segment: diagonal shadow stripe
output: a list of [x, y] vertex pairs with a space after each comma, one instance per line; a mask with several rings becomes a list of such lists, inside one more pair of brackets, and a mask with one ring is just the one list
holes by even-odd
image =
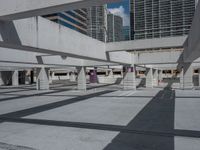
[[128, 124], [126, 128], [133, 130], [146, 131], [150, 132], [169, 133], [173, 136], [158, 136], [133, 134], [121, 132], [103, 149], [106, 150], [115, 150], [128, 149], [149, 150], [157, 150], [155, 149], [162, 150], [174, 150], [174, 122], [175, 102], [175, 91], [173, 91], [169, 88], [166, 88], [162, 90], [154, 97], [152, 99]]
[[153, 98], [155, 96], [99, 96], [99, 97], [112, 98]]
[[20, 89], [22, 90], [18, 90], [10, 91], [0, 92], [0, 94], [5, 94], [14, 93], [27, 91], [31, 91], [33, 89]]
[[75, 103], [82, 101], [98, 96], [109, 93], [114, 92], [114, 91], [109, 90], [111, 91], [103, 91], [96, 93], [85, 95], [69, 99], [68, 99], [61, 101], [52, 103], [39, 106], [31, 108], [18, 111], [5, 114], [0, 115], [0, 117], [15, 117], [13, 118], [23, 117], [38, 113], [49, 110], [57, 108], [63, 106]]
[[[58, 93], [68, 91], [66, 89], [59, 89], [61, 90], [57, 90], [45, 92], [36, 94], [24, 95], [17, 96], [13, 97], [4, 98], [0, 99], [0, 102], [14, 100], [19, 99], [32, 97], [36, 96], [40, 96], [50, 94]], [[68, 89], [69, 92], [70, 89]]]
[[128, 127], [119, 125], [102, 124], [92, 123], [77, 122], [63, 121], [48, 120], [36, 119], [18, 118], [1, 117], [0, 120], [4, 121], [5, 122], [24, 123], [30, 124], [43, 125], [53, 126], [64, 127], [69, 127], [78, 128], [89, 129], [100, 130], [109, 131], [113, 131], [127, 133], [143, 135], [157, 136], [164, 137], [171, 137], [178, 136], [185, 137], [200, 138], [200, 131], [186, 130], [182, 130], [176, 129], [171, 132], [156, 131], [140, 130], [129, 129]]

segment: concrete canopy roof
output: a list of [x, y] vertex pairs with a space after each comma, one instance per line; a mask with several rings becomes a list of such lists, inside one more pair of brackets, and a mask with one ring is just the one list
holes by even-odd
[[[99, 4], [104, 4], [108, 2], [120, 1], [118, 0], [42, 0], [13, 0], [12, 3], [10, 1], [2, 0], [0, 3], [0, 20], [4, 20], [0, 24], [0, 61], [3, 63], [25, 63], [33, 65], [41, 65], [42, 63], [38, 62], [38, 56], [46, 54], [51, 55], [47, 57], [41, 57], [43, 64], [49, 65], [70, 66], [83, 66], [106, 65], [118, 64], [131, 65], [135, 59], [135, 64], [143, 64], [176, 63], [182, 53], [180, 52], [161, 52], [156, 54], [149, 52], [149, 54], [141, 54], [140, 57], [132, 58], [131, 54], [125, 51], [138, 51], [152, 49], [182, 47], [184, 42], [187, 37], [186, 36], [171, 38], [164, 38], [130, 41], [124, 42], [104, 43], [60, 25], [41, 17], [32, 17], [35, 16], [42, 15], [65, 10], [71, 10], [77, 8], [88, 7]], [[197, 44], [200, 43], [198, 35], [194, 41], [190, 39], [196, 30], [191, 32], [188, 41], [188, 48], [184, 53], [184, 58], [189, 54], [188, 49], [193, 48], [196, 52], [198, 49]], [[195, 29], [195, 24], [200, 24], [198, 21], [192, 23]], [[68, 57], [64, 61], [61, 56]], [[197, 13], [200, 9], [200, 5], [199, 3]], [[199, 16], [196, 14], [197, 21]], [[158, 54], [162, 59], [158, 57]], [[19, 19], [21, 20], [14, 20]], [[8, 21], [13, 20], [15, 21]]]
[[119, 0], [11, 0], [13, 1], [7, 0], [1, 0], [0, 3], [0, 20], [13, 20], [27, 18], [31, 17], [38, 16], [65, 11], [82, 8], [85, 8], [93, 6], [105, 4], [107, 3], [121, 1]]

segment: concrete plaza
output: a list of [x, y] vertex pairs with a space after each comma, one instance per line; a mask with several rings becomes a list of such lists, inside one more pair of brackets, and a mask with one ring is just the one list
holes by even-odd
[[125, 91], [116, 85], [88, 85], [89, 90], [85, 91], [80, 91], [76, 90], [76, 86], [72, 84], [70, 85], [57, 84], [51, 86], [49, 91], [37, 91], [34, 86], [6, 87], [1, 86], [0, 95], [0, 150], [76, 150], [168, 150], [199, 150], [200, 144], [200, 94], [199, 90], [182, 90], [167, 88], [140, 88], [136, 91]]

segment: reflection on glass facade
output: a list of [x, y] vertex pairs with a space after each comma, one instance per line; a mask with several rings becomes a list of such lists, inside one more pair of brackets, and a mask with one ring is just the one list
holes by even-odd
[[80, 9], [76, 10], [70, 11], [58, 13], [42, 16], [50, 20], [67, 27], [77, 31], [84, 34], [87, 34], [87, 9]]
[[101, 41], [105, 41], [106, 36], [107, 16], [107, 9], [106, 5], [102, 5], [104, 6], [94, 6], [90, 8], [79, 9], [70, 11], [57, 13], [43, 16], [44, 17], [50, 20], [67, 27], [89, 36], [93, 38], [97, 39]]
[[131, 39], [143, 39], [156, 38], [165, 37], [176, 36], [187, 35], [189, 31], [193, 17], [195, 9], [195, 1], [197, 0], [130, 0], [131, 15]]

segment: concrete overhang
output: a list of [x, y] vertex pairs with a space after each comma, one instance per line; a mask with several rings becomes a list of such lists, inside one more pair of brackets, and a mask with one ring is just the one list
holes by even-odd
[[176, 48], [183, 47], [183, 45], [187, 37], [188, 36], [180, 36], [176, 37], [172, 37], [162, 38], [149, 39], [139, 40], [127, 41], [117, 42], [107, 43], [106, 46], [106, 50], [107, 52], [124, 51], [141, 51], [150, 49], [150, 50], [154, 49], [169, 48]]
[[102, 5], [108, 3], [120, 1], [121, 0], [1, 0], [0, 3], [0, 20], [13, 20], [27, 18], [31, 17], [38, 16], [55, 13], [65, 11], [77, 9], [90, 7], [93, 6]]
[[[64, 56], [95, 61], [114, 63], [131, 64], [131, 57], [128, 52], [117, 53], [106, 53], [105, 48], [105, 43], [97, 40], [65, 27], [41, 17], [33, 17], [33, 18], [11, 21], [13, 22], [0, 22], [0, 47], [8, 48], [11, 50], [16, 50], [16, 49], [27, 52], [40, 53], [47, 54]], [[15, 54], [10, 53], [7, 57]]]

